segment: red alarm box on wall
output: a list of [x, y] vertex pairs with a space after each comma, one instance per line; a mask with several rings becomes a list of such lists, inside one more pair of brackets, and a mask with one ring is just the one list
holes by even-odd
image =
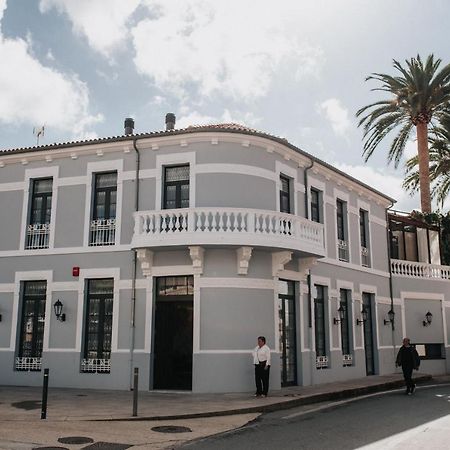
[[73, 267], [72, 270], [72, 276], [77, 277], [78, 277], [80, 272], [80, 268], [78, 267]]

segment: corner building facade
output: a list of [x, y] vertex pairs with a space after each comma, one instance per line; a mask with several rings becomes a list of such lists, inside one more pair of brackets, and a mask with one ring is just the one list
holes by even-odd
[[[0, 155], [0, 279], [0, 385], [40, 385], [43, 367], [50, 369], [52, 386], [118, 389], [129, 389], [134, 368], [140, 369], [140, 389], [168, 389], [213, 392], [252, 391], [254, 382], [251, 352], [259, 335], [265, 335], [272, 351], [271, 390], [290, 385], [306, 385], [394, 372], [395, 351], [405, 334], [424, 347], [423, 371], [434, 373], [447, 373], [448, 331], [450, 308], [450, 272], [448, 267], [429, 262], [416, 264], [439, 267], [439, 277], [411, 274], [404, 261], [389, 259], [387, 211], [393, 200], [279, 138], [234, 124], [224, 124], [4, 151]], [[432, 325], [424, 326], [421, 320], [427, 309], [433, 313]], [[395, 320], [386, 322], [391, 310], [395, 313]]]

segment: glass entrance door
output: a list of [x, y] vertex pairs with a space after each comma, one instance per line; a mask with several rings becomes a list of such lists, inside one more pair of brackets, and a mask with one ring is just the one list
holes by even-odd
[[372, 294], [362, 292], [362, 297], [363, 307], [367, 313], [367, 318], [364, 322], [363, 326], [364, 338], [365, 353], [366, 367], [366, 375], [374, 375], [375, 371], [374, 366], [374, 356], [373, 333], [372, 308]]
[[193, 276], [180, 276], [178, 277], [163, 277], [156, 280], [155, 330], [154, 339], [154, 376], [153, 389], [168, 389], [191, 390], [192, 386], [193, 323]]
[[294, 282], [290, 281], [280, 280], [279, 285], [278, 307], [279, 317], [279, 327], [281, 364], [281, 382], [282, 386], [296, 385], [297, 381], [296, 334], [295, 303], [295, 293]]

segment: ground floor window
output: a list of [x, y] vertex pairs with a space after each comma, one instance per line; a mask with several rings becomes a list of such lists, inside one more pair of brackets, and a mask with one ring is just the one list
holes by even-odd
[[112, 321], [113, 319], [113, 292], [114, 286], [113, 279], [92, 279], [87, 281], [87, 289], [85, 315], [85, 336], [84, 349], [81, 370], [85, 372], [110, 373], [111, 364]]
[[343, 364], [345, 367], [353, 364], [350, 343], [351, 328], [350, 313], [350, 291], [346, 289], [340, 289], [340, 307], [343, 311], [343, 316], [340, 321], [341, 339], [341, 345], [343, 357]]
[[319, 285], [315, 285], [316, 296], [314, 299], [314, 314], [315, 336], [316, 360], [316, 369], [322, 369], [328, 367], [328, 358], [326, 352], [326, 342], [325, 309], [325, 297], [326, 287]]

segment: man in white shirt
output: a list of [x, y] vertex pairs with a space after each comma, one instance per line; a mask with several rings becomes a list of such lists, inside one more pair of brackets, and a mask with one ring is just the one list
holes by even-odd
[[268, 392], [269, 382], [270, 367], [271, 363], [270, 358], [270, 348], [266, 344], [266, 338], [263, 336], [258, 336], [258, 344], [255, 348], [253, 352], [253, 361], [255, 368], [256, 397], [266, 397]]

